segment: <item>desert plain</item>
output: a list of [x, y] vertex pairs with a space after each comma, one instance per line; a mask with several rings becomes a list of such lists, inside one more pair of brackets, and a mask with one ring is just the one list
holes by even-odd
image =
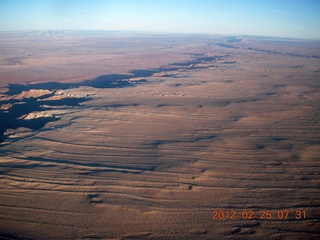
[[154, 34], [110, 32], [64, 31], [1, 32], [0, 39], [0, 215], [0, 238], [5, 239], [289, 239], [320, 239], [320, 233], [320, 108], [320, 42], [316, 41], [252, 36], [227, 36], [180, 34]]

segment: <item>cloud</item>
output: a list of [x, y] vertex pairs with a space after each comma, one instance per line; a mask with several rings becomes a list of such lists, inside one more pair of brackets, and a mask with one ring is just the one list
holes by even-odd
[[279, 14], [292, 15], [290, 13], [283, 11], [277, 9], [276, 12], [281, 13]]

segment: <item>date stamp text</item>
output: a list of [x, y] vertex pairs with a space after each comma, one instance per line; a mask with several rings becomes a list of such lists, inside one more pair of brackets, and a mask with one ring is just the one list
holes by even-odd
[[213, 210], [212, 215], [212, 219], [215, 220], [240, 220], [238, 219], [249, 220], [257, 219], [264, 220], [303, 220], [307, 219], [307, 214], [306, 210], [301, 209], [297, 210], [258, 210], [224, 210], [216, 209], [218, 210]]

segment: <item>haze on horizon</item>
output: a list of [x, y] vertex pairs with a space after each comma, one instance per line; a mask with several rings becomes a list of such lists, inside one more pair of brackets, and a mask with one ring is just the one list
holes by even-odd
[[251, 0], [187, 0], [183, 1], [173, 0], [156, 0], [152, 1], [142, 0], [123, 0], [119, 1], [113, 0], [24, 0], [0, 0], [0, 31], [33, 30], [102, 30], [183, 33], [235, 34], [240, 35], [253, 35], [311, 39], [320, 39], [320, 1], [314, 0], [263, 0], [259, 1]]

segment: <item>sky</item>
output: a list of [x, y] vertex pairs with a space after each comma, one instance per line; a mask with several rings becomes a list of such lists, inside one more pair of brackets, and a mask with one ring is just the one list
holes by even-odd
[[104, 30], [179, 33], [198, 33], [240, 35], [253, 35], [313, 39], [320, 39], [320, 0], [0, 0], [0, 31], [33, 30]]

